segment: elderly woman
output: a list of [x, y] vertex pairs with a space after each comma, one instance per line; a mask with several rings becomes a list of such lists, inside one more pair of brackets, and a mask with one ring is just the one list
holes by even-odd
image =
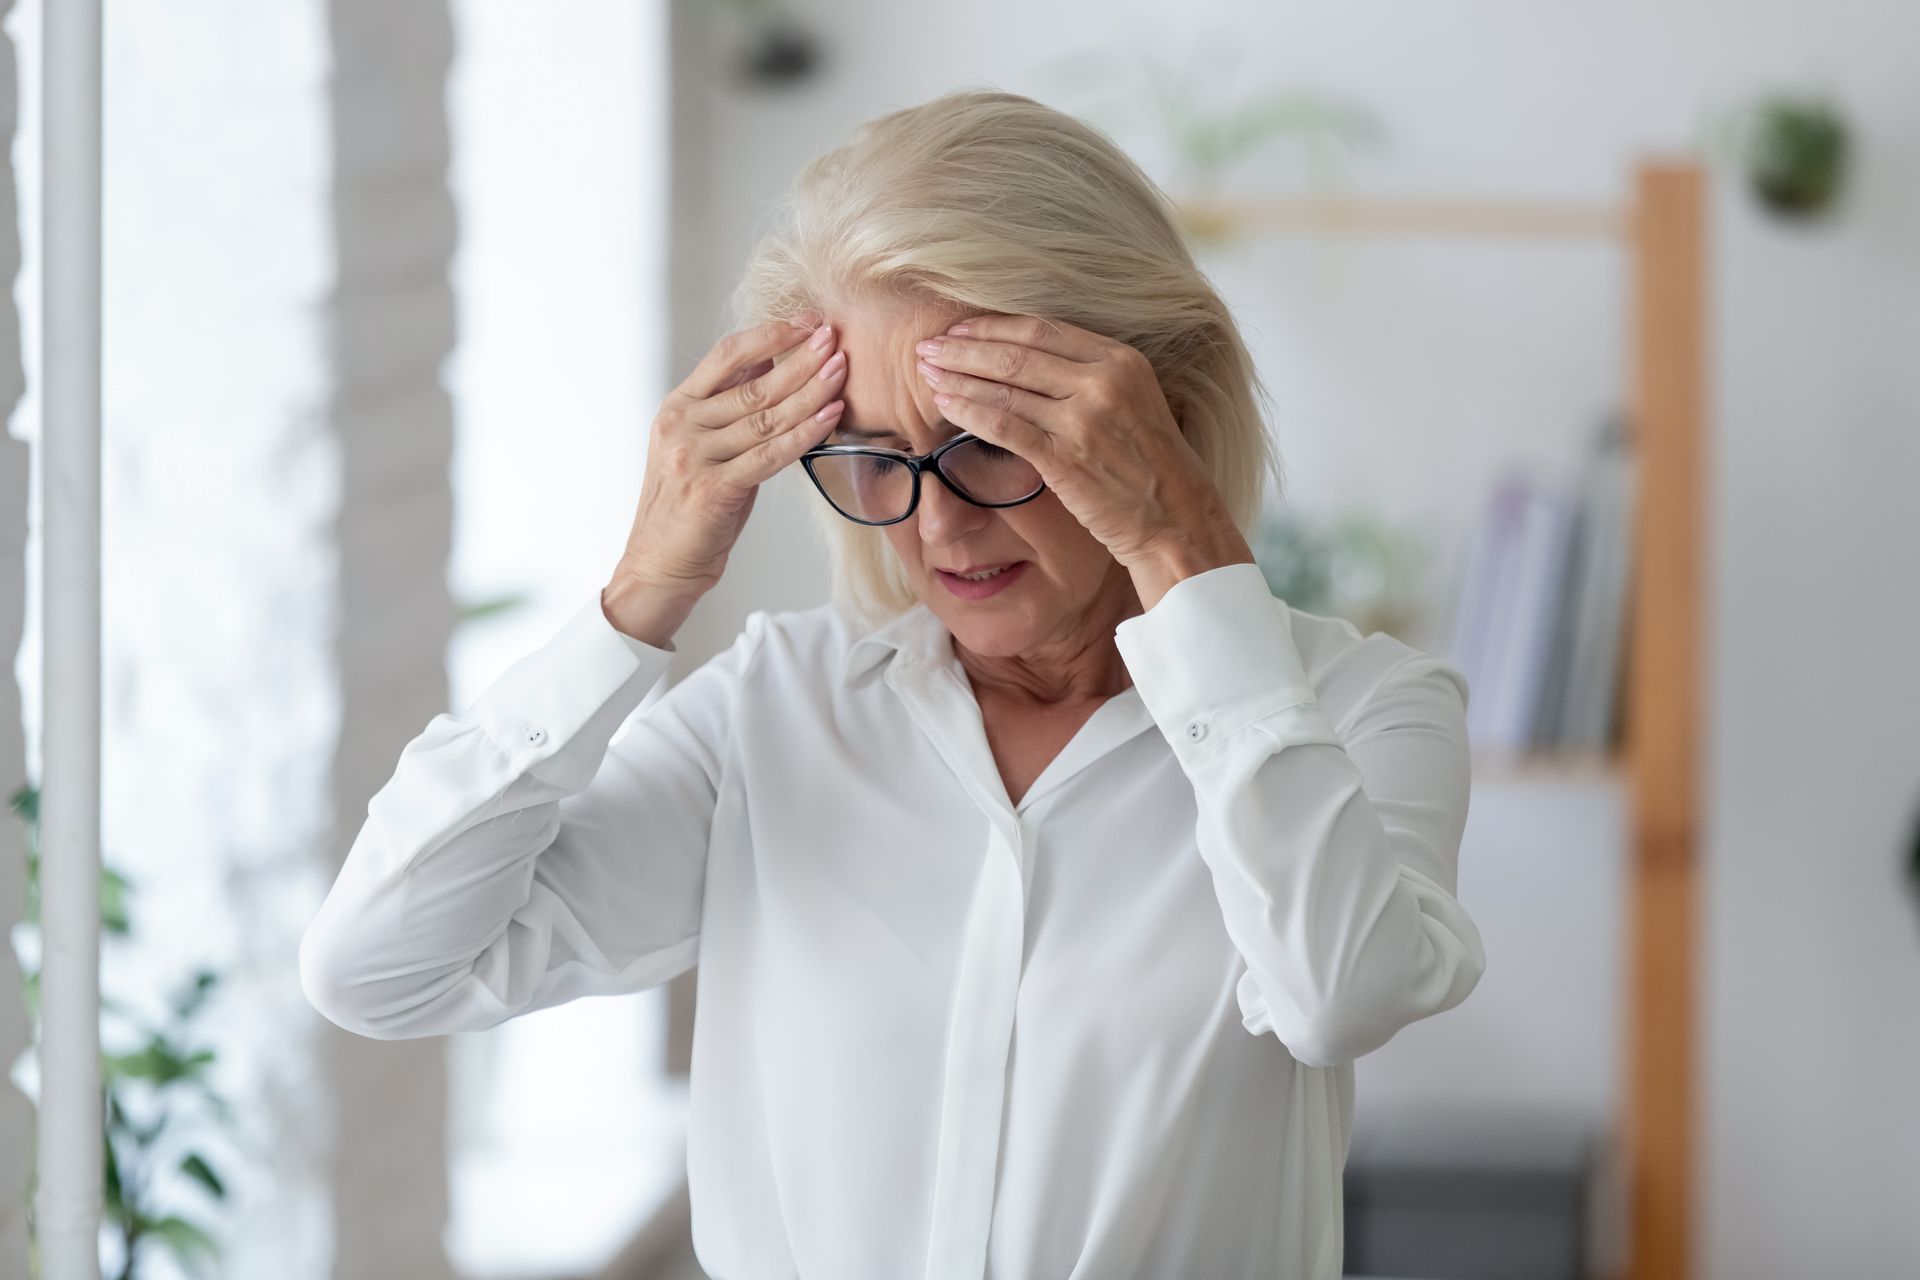
[[[698, 964], [687, 1155], [696, 1256], [718, 1278], [1337, 1277], [1354, 1060], [1471, 992], [1485, 964], [1476, 928], [1453, 894], [1469, 786], [1462, 675], [1433, 656], [1274, 598], [1244, 535], [1278, 466], [1256, 404], [1263, 391], [1229, 313], [1185, 250], [1163, 194], [1104, 136], [1023, 96], [966, 90], [876, 120], [800, 174], [781, 228], [759, 244], [735, 300], [741, 321], [668, 397], [656, 419], [634, 528], [606, 587], [459, 715], [437, 715], [399, 757], [300, 951], [306, 997], [340, 1027], [381, 1040], [477, 1030], [578, 997], [640, 991]], [[806, 610], [752, 613], [733, 645], [665, 689], [675, 632], [722, 573], [760, 485], [797, 463], [816, 489], [835, 569], [835, 601]]]

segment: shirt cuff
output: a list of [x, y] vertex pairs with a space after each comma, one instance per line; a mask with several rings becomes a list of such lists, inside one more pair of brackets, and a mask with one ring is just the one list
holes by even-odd
[[584, 788], [598, 771], [613, 735], [665, 675], [676, 653], [621, 633], [606, 616], [598, 591], [593, 593], [545, 644], [520, 658], [476, 699], [467, 714], [508, 758], [516, 773], [529, 772], [573, 792]]
[[1272, 593], [1258, 564], [1236, 563], [1211, 569], [1176, 582], [1150, 610], [1122, 621], [1115, 630], [1116, 644], [1147, 709], [1175, 751], [1182, 758], [1206, 752], [1252, 723], [1286, 714], [1288, 741], [1339, 741], [1325, 718], [1292, 636], [1288, 606]]

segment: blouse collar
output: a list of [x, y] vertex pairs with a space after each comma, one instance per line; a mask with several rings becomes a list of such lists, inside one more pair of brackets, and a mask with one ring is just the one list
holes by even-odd
[[928, 606], [919, 602], [855, 640], [844, 657], [842, 675], [848, 683], [859, 678], [897, 654], [909, 665], [935, 664], [953, 661], [949, 630]]

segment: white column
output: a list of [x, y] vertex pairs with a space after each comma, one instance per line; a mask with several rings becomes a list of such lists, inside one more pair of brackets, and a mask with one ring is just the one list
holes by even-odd
[[[391, 774], [403, 746], [449, 705], [446, 652], [457, 618], [447, 576], [452, 534], [452, 407], [439, 372], [456, 339], [450, 269], [456, 242], [456, 216], [448, 181], [447, 79], [454, 54], [451, 18], [444, 0], [395, 5], [383, 0], [330, 0], [327, 9], [331, 49], [332, 241], [337, 260], [330, 308], [332, 397], [326, 417], [339, 453], [340, 503], [332, 530], [337, 558], [335, 655], [341, 717], [331, 776], [335, 822], [328, 855], [335, 866], [366, 819], [367, 800]], [[452, 1276], [442, 1239], [449, 1213], [446, 1039], [373, 1042], [326, 1030], [332, 1122], [335, 1277], [403, 1276], [425, 1280]]]
[[45, 388], [42, 468], [46, 598], [41, 822], [42, 1016], [35, 1220], [43, 1280], [98, 1280], [102, 1186], [99, 949], [100, 792], [101, 24], [100, 0], [70, 0], [53, 5], [44, 20], [45, 170], [43, 225], [47, 230], [43, 302]]
[[[30, 1030], [21, 994], [21, 970], [7, 936], [25, 914], [25, 827], [0, 810], [0, 1276], [28, 1274], [27, 1188], [34, 1161], [33, 1110], [24, 1091], [13, 1083], [10, 1067], [22, 1060], [30, 1042]], [[26, 545], [31, 459], [27, 445], [11, 435], [0, 431], [0, 652], [13, 653], [23, 631], [26, 597]], [[20, 88], [11, 33], [0, 25], [0, 281], [13, 282], [21, 264], [14, 181], [13, 148]], [[14, 680], [0, 680], [0, 794], [7, 795], [27, 777], [19, 688]], [[11, 296], [0, 300], [0, 421], [10, 420], [25, 387], [19, 316]], [[0, 24], [11, 13], [11, 0], [0, 0]]]

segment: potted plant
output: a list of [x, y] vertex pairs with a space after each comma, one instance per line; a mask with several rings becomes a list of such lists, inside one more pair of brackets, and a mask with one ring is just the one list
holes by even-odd
[[1787, 220], [1810, 221], [1829, 215], [1846, 186], [1851, 156], [1850, 128], [1840, 107], [1828, 98], [1809, 93], [1772, 92], [1722, 118], [1711, 147], [1724, 162], [1734, 165], [1751, 194], [1772, 215]]
[[[166, 1153], [197, 1112], [222, 1124], [232, 1119], [228, 1103], [207, 1082], [215, 1051], [195, 1046], [194, 1023], [220, 980], [212, 970], [202, 969], [190, 976], [169, 1002], [167, 1016], [157, 1021], [143, 1016], [121, 1001], [102, 995], [103, 1043], [128, 1047], [102, 1053], [104, 1223], [117, 1239], [121, 1263], [114, 1280], [138, 1280], [144, 1260], [156, 1249], [168, 1252], [189, 1271], [218, 1256], [218, 1243], [201, 1224], [161, 1206], [164, 1182], [182, 1180], [214, 1200], [225, 1199], [226, 1187], [210, 1159], [191, 1149], [176, 1159]], [[25, 929], [37, 933], [40, 916], [40, 836], [37, 787], [25, 783], [12, 794], [10, 805], [27, 826], [27, 884]], [[128, 908], [133, 889], [125, 877], [108, 866], [102, 870], [100, 897], [102, 934], [125, 939], [133, 932]], [[38, 1041], [40, 970], [23, 962], [24, 1002]], [[33, 1208], [38, 1177], [30, 1175], [26, 1196], [31, 1266], [38, 1267]]]

